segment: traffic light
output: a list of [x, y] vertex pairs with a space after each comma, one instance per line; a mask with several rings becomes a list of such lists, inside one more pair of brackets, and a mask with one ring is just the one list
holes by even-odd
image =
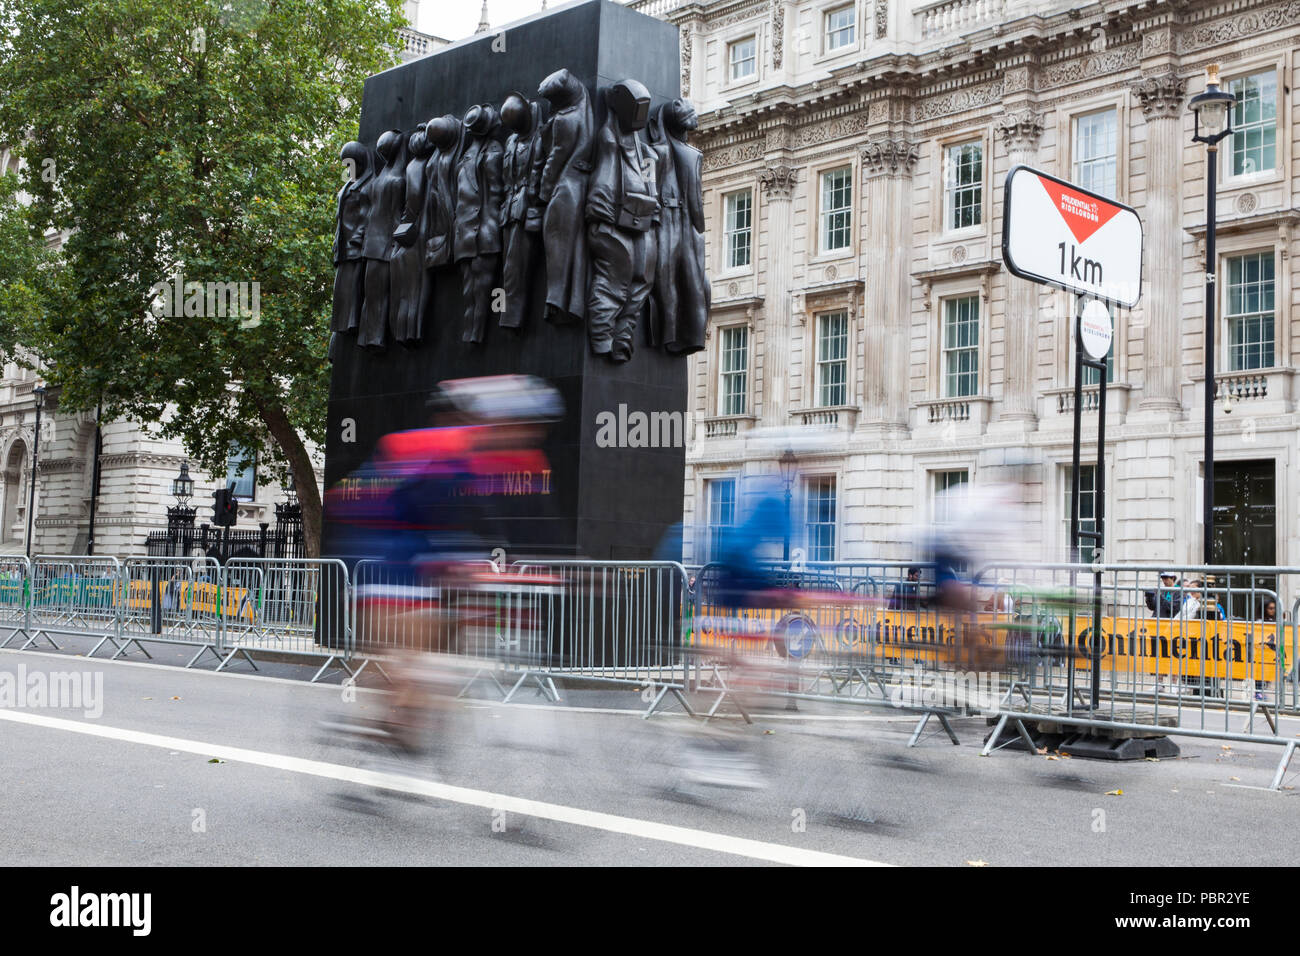
[[237, 520], [237, 507], [232, 487], [219, 489], [213, 492], [214, 501], [213, 510], [213, 525], [220, 527], [230, 527], [235, 525]]

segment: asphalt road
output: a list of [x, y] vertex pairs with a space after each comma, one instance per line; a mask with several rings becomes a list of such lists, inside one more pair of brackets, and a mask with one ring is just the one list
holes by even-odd
[[[401, 759], [376, 748], [344, 747], [319, 729], [322, 721], [383, 713], [387, 695], [361, 688], [350, 703], [339, 686], [262, 675], [220, 674], [156, 664], [103, 661], [50, 652], [0, 650], [0, 673], [74, 671], [102, 675], [102, 713], [25, 706], [0, 709], [5, 798], [0, 804], [0, 863], [11, 865], [691, 865], [875, 863], [902, 865], [1290, 865], [1296, 791], [1266, 792], [1280, 748], [1181, 739], [1182, 758], [1121, 764], [1009, 752], [979, 757], [983, 720], [958, 721], [961, 747], [940, 736], [906, 748], [915, 718], [805, 705], [800, 715], [766, 715], [740, 733], [764, 766], [765, 790], [691, 789], [682, 778], [679, 754], [693, 722], [674, 714], [642, 720], [636, 695], [571, 689], [559, 706], [473, 702], [458, 708], [438, 761]], [[1286, 721], [1283, 733], [1300, 734], [1300, 722]]]

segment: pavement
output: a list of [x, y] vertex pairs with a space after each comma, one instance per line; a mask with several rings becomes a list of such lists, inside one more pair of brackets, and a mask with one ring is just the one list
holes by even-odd
[[[87, 659], [79, 638], [67, 638], [59, 652], [0, 650], [0, 675], [74, 673], [103, 688], [93, 707], [11, 706], [0, 709], [6, 800], [0, 802], [0, 863], [8, 865], [820, 865], [1290, 865], [1296, 790], [1267, 791], [1280, 747], [1180, 738], [1181, 758], [1116, 764], [1005, 751], [981, 758], [984, 719], [955, 721], [960, 747], [940, 735], [906, 748], [916, 717], [803, 702], [799, 714], [761, 714], [751, 728], [732, 718], [719, 723], [758, 759], [767, 787], [754, 791], [693, 786], [683, 773], [683, 749], [696, 732], [693, 720], [672, 712], [643, 720], [640, 696], [632, 691], [564, 688], [561, 703], [469, 701], [456, 708], [437, 756], [405, 760], [379, 747], [342, 746], [321, 724], [382, 715], [388, 695], [380, 688], [305, 681], [316, 668], [286, 661], [222, 673], [178, 667], [193, 651], [151, 644], [155, 662]], [[1300, 736], [1300, 721], [1283, 719], [1282, 735]], [[1284, 783], [1297, 786], [1298, 765]]]

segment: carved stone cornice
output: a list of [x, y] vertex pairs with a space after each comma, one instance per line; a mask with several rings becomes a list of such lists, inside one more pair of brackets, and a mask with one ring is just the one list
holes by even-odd
[[898, 139], [880, 139], [868, 143], [862, 150], [864, 177], [869, 178], [883, 175], [899, 177], [910, 177], [919, 158], [920, 144]]
[[788, 166], [780, 165], [760, 170], [758, 177], [763, 192], [770, 197], [776, 199], [790, 199], [797, 179], [797, 169]]
[[1035, 150], [1044, 128], [1042, 115], [1029, 108], [1022, 108], [1006, 112], [996, 120], [996, 129], [1007, 150]]
[[1161, 74], [1145, 77], [1133, 85], [1132, 90], [1139, 100], [1146, 120], [1180, 117], [1184, 104], [1186, 81], [1171, 70]]

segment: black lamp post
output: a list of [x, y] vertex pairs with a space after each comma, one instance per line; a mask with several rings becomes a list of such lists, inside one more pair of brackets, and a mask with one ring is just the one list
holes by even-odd
[[184, 461], [181, 466], [177, 477], [173, 480], [171, 488], [173, 496], [177, 499], [178, 507], [185, 508], [193, 493], [194, 483], [189, 474], [188, 461]]
[[1215, 343], [1216, 275], [1216, 203], [1218, 143], [1232, 133], [1231, 112], [1236, 97], [1220, 89], [1218, 63], [1207, 66], [1206, 90], [1190, 100], [1189, 107], [1194, 116], [1194, 142], [1204, 143], [1207, 148], [1207, 191], [1206, 195], [1207, 223], [1205, 250], [1205, 383], [1204, 412], [1205, 418], [1203, 496], [1204, 565], [1214, 564], [1214, 463], [1213, 414], [1216, 388], [1214, 358]]
[[33, 390], [35, 401], [35, 434], [32, 455], [32, 466], [29, 484], [29, 503], [26, 542], [26, 555], [30, 558], [32, 551], [32, 539], [34, 512], [34, 506], [42, 412], [46, 391], [44, 385], [37, 385]]
[[786, 516], [783, 555], [783, 561], [788, 562], [790, 558], [790, 539], [792, 488], [797, 466], [797, 459], [792, 450], [788, 447], [780, 457], [779, 464], [785, 489]]

